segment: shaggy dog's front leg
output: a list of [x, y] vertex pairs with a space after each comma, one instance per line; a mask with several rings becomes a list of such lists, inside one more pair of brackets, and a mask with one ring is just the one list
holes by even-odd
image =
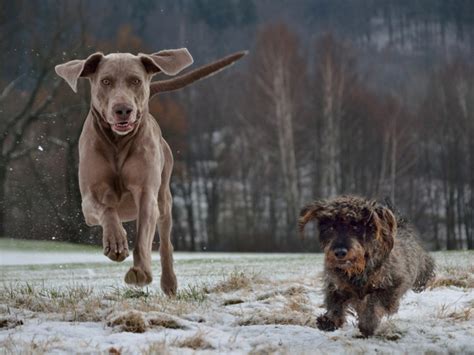
[[357, 307], [358, 319], [358, 327], [363, 337], [367, 337], [372, 336], [379, 325], [382, 317], [386, 312], [386, 311], [379, 301], [380, 300], [380, 296], [373, 294], [369, 294], [366, 298], [365, 302], [363, 302]]
[[333, 285], [329, 285], [326, 290], [325, 301], [327, 312], [317, 318], [317, 325], [320, 330], [329, 331], [333, 331], [340, 327], [344, 324], [345, 320], [345, 314], [348, 302], [351, 297], [350, 294], [337, 290]]

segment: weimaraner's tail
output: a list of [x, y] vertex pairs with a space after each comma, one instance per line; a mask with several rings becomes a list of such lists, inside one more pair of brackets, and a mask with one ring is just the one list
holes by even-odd
[[171, 79], [152, 82], [150, 85], [150, 98], [159, 93], [177, 90], [182, 88], [192, 83], [221, 71], [226, 67], [232, 64], [247, 54], [249, 51], [240, 51], [225, 57], [216, 61], [193, 70], [189, 72]]

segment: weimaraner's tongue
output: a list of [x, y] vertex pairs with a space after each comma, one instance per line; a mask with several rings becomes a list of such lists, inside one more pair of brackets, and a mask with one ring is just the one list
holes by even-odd
[[192, 83], [216, 73], [237, 61], [248, 53], [248, 51], [240, 51], [223, 58], [216, 61], [193, 70], [189, 72], [171, 79], [152, 82], [150, 85], [150, 98], [159, 93], [177, 90], [182, 88]]

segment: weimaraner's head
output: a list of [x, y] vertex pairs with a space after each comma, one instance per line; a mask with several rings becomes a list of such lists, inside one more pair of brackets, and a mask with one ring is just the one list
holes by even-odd
[[193, 63], [193, 59], [186, 48], [171, 50], [164, 50], [150, 55], [142, 54], [134, 55], [127, 53], [117, 53], [106, 55], [95, 53], [83, 60], [74, 60], [55, 66], [56, 73], [64, 79], [76, 93], [77, 91], [77, 81], [80, 77], [89, 78], [91, 85], [91, 104], [106, 121], [114, 132], [120, 135], [125, 135], [131, 132], [142, 115], [147, 111], [150, 94], [150, 84], [152, 76], [160, 72], [169, 75], [175, 75]]

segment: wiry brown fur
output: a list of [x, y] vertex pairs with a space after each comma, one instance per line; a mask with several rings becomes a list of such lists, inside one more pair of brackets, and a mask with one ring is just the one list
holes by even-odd
[[318, 329], [331, 331], [344, 325], [347, 307], [353, 307], [358, 315], [358, 326], [363, 336], [371, 336], [378, 326], [383, 315], [395, 313], [398, 309], [400, 298], [410, 289], [419, 292], [423, 290], [430, 279], [434, 277], [434, 260], [422, 249], [414, 230], [408, 225], [398, 220], [390, 209], [373, 201], [354, 196], [343, 196], [332, 199], [317, 201], [305, 207], [300, 213], [299, 228], [302, 233], [306, 224], [313, 219], [319, 222], [320, 241], [325, 253], [325, 302], [328, 312], [318, 317]]

